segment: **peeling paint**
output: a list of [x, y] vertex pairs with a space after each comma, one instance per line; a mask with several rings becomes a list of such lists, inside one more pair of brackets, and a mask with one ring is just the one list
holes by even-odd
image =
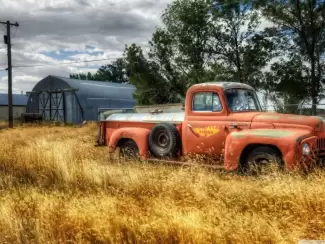
[[298, 142], [308, 137], [308, 135], [304, 135], [299, 137], [296, 139], [296, 142]]
[[303, 118], [305, 117], [300, 116], [291, 116], [287, 118], [289, 119], [298, 121], [306, 118]]
[[269, 130], [264, 130], [260, 129], [262, 130], [245, 130], [238, 132], [233, 132], [231, 135], [235, 138], [243, 138], [249, 136], [270, 137], [273, 138], [279, 138], [292, 136], [295, 133], [290, 131], [284, 130], [273, 130], [267, 129]]
[[258, 115], [259, 118], [268, 119], [280, 119], [280, 116], [278, 115], [274, 115], [278, 113], [271, 114], [273, 113], [267, 113], [269, 114], [264, 114]]
[[[269, 113], [265, 113], [257, 115], [255, 119], [258, 121], [260, 119], [273, 121], [277, 120], [281, 122], [282, 123], [290, 123], [294, 122], [295, 123], [299, 121], [300, 122], [307, 120], [305, 121], [315, 122], [315, 118], [318, 123], [323, 123], [323, 122], [322, 118], [315, 116], [294, 115], [287, 115], [276, 113], [277, 112], [273, 113], [267, 112]], [[309, 119], [312, 118], [312, 121]]]

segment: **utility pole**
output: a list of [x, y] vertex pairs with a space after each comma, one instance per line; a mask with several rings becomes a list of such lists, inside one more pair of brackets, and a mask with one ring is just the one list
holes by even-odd
[[14, 24], [9, 21], [5, 22], [1, 22], [0, 20], [0, 24], [4, 24], [6, 26], [7, 30], [7, 35], [4, 36], [4, 43], [7, 44], [8, 56], [8, 66], [7, 71], [8, 69], [8, 116], [9, 128], [13, 128], [13, 111], [12, 92], [12, 73], [11, 54], [11, 37], [10, 30], [11, 26], [15, 26], [18, 27], [19, 25], [17, 22]]

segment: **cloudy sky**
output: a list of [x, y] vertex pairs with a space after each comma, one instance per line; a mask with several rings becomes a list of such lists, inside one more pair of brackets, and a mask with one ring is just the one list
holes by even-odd
[[[125, 44], [137, 43], [139, 45], [146, 46], [156, 26], [161, 25], [159, 15], [172, 0], [0, 0], [0, 21], [19, 22], [19, 28], [12, 27], [12, 66], [46, 65], [47, 66], [13, 68], [13, 93], [29, 92], [37, 82], [48, 75], [56, 75], [68, 77], [70, 73], [96, 71], [100, 65], [106, 64], [117, 58], [122, 56]], [[6, 26], [0, 25], [0, 92], [7, 92], [7, 71], [1, 71], [7, 67], [7, 53], [6, 46], [3, 42], [3, 37], [6, 33]], [[76, 61], [97, 60], [100, 59], [111, 59], [107, 61], [61, 65], [56, 63]]]

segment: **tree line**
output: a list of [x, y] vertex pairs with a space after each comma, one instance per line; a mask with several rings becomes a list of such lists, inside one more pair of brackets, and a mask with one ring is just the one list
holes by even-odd
[[312, 101], [312, 114], [316, 114], [316, 105], [323, 97], [325, 46], [325, 0], [218, 0], [174, 0], [164, 11], [161, 16], [163, 26], [156, 28], [149, 43], [149, 49], [146, 53], [140, 45], [134, 44], [125, 47], [124, 56], [113, 63], [102, 67], [94, 74], [71, 74], [72, 78], [132, 83], [136, 88], [134, 96], [138, 103], [144, 105], [179, 102], [183, 100], [187, 89], [193, 84], [211, 81], [236, 81], [251, 85], [257, 90], [264, 91], [265, 99], [270, 99], [288, 104], [296, 104], [306, 101]]

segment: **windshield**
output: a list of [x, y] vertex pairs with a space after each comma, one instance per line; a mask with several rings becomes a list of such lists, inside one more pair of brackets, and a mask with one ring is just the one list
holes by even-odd
[[224, 91], [226, 98], [228, 106], [229, 107], [231, 111], [262, 111], [262, 110], [255, 92], [250, 90], [244, 89], [234, 88], [236, 89], [228, 89]]

